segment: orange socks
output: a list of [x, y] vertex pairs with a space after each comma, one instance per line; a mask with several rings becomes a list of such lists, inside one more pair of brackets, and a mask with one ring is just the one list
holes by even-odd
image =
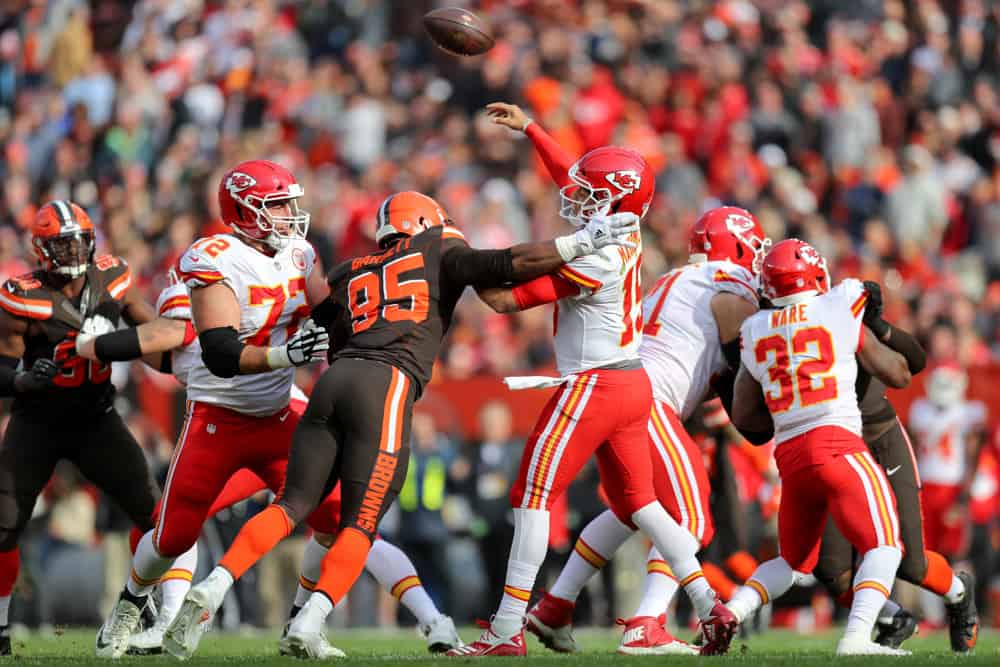
[[925, 556], [928, 565], [926, 574], [920, 585], [922, 588], [940, 595], [944, 595], [948, 593], [953, 581], [954, 574], [952, 568], [941, 554], [929, 550], [925, 550]]
[[746, 551], [738, 551], [729, 556], [724, 562], [726, 568], [734, 577], [737, 582], [747, 582], [753, 574], [759, 564], [757, 560]]
[[336, 605], [341, 601], [363, 570], [372, 543], [369, 537], [358, 529], [349, 527], [341, 531], [322, 562], [321, 576], [315, 587], [313, 592], [322, 592]]
[[728, 602], [732, 597], [738, 587], [738, 585], [727, 576], [720, 567], [710, 562], [702, 562], [702, 570], [710, 586], [716, 591], [723, 602]]
[[294, 523], [280, 505], [272, 504], [247, 522], [240, 531], [235, 540], [218, 565], [230, 572], [234, 579], [239, 579], [242, 575], [279, 542], [290, 534], [294, 527]]

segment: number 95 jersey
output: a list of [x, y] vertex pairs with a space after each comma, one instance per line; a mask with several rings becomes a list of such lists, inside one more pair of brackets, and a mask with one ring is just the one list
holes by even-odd
[[758, 312], [742, 324], [742, 363], [761, 386], [775, 425], [775, 440], [778, 444], [822, 426], [839, 426], [861, 437], [861, 416], [855, 391], [858, 364], [855, 356], [863, 341], [864, 329], [862, 321], [867, 295], [861, 282], [854, 279], [846, 279], [826, 293], [805, 302]]
[[[178, 260], [178, 276], [190, 290], [222, 283], [232, 290], [240, 306], [239, 340], [246, 344], [265, 347], [283, 345], [297, 330], [300, 323], [310, 312], [306, 294], [307, 278], [315, 266], [316, 256], [311, 244], [304, 240], [294, 240], [272, 257], [253, 248], [234, 235], [220, 234], [197, 241]], [[200, 361], [188, 371], [188, 400], [221, 406], [250, 416], [266, 416], [274, 414], [287, 406], [295, 369], [291, 367], [263, 373], [221, 378], [216, 376]]]

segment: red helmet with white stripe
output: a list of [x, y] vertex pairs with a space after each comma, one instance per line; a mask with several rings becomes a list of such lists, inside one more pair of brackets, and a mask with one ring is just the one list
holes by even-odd
[[827, 292], [830, 288], [830, 278], [826, 261], [812, 246], [799, 239], [787, 239], [776, 244], [764, 258], [761, 272], [762, 294], [774, 305], [780, 307], [804, 301], [813, 296]]
[[[298, 200], [304, 195], [304, 190], [289, 170], [279, 164], [266, 160], [249, 160], [241, 163], [225, 174], [220, 183], [218, 194], [222, 221], [247, 238], [263, 242], [277, 250], [284, 248], [291, 239], [304, 239], [308, 231], [310, 214], [299, 209]], [[274, 207], [287, 204], [287, 211], [280, 213], [273, 212]]]
[[692, 228], [689, 239], [689, 254], [692, 262], [705, 261], [727, 260], [742, 266], [756, 275], [760, 272], [761, 264], [771, 244], [771, 240], [767, 238], [759, 222], [751, 212], [738, 207], [726, 206], [709, 210], [698, 219]]
[[47, 203], [39, 209], [32, 225], [32, 247], [44, 270], [69, 278], [76, 278], [83, 275], [93, 260], [95, 248], [95, 229], [87, 213], [79, 206], [67, 200], [56, 200]]
[[642, 218], [647, 212], [655, 191], [655, 175], [645, 159], [638, 153], [630, 149], [610, 146], [594, 149], [582, 156], [567, 172], [572, 183], [560, 188], [560, 216], [576, 225], [586, 224], [592, 217], [630, 211]]

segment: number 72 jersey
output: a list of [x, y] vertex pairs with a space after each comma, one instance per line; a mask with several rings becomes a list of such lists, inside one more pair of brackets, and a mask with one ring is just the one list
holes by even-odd
[[[222, 283], [232, 290], [240, 306], [239, 338], [244, 343], [261, 347], [282, 345], [297, 331], [300, 324], [310, 313], [306, 292], [307, 279], [316, 264], [315, 251], [307, 241], [295, 240], [271, 257], [251, 247], [234, 235], [221, 234], [198, 240], [178, 259], [178, 275], [190, 290]], [[253, 417], [272, 415], [287, 406], [295, 371], [292, 367], [258, 374], [221, 378], [213, 375], [203, 363], [198, 363], [188, 373], [188, 399], [221, 406]]]
[[758, 312], [742, 324], [742, 363], [761, 386], [775, 425], [775, 441], [779, 443], [822, 426], [838, 426], [861, 436], [861, 416], [855, 390], [857, 371], [856, 353], [863, 342], [864, 329], [862, 321], [867, 295], [861, 282], [847, 278], [828, 292], [806, 302]]

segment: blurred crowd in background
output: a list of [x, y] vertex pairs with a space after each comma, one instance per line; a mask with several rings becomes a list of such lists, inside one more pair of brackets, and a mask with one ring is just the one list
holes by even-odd
[[[481, 109], [492, 100], [519, 103], [574, 155], [608, 143], [628, 145], [642, 152], [658, 174], [657, 196], [644, 225], [644, 281], [686, 261], [687, 230], [703, 210], [722, 203], [744, 206], [756, 214], [771, 237], [801, 236], [831, 260], [836, 278], [852, 275], [884, 284], [888, 318], [919, 335], [933, 359], [979, 369], [1000, 361], [1000, 3], [989, 0], [719, 0], [484, 0], [466, 3], [491, 21], [498, 44], [483, 57], [457, 58], [435, 49], [421, 28], [420, 16], [442, 2], [371, 0], [2, 0], [0, 4], [0, 276], [19, 274], [34, 267], [26, 230], [40, 204], [65, 197], [84, 207], [98, 226], [102, 250], [124, 256], [150, 301], [166, 283], [166, 271], [195, 237], [220, 231], [215, 195], [222, 171], [245, 158], [269, 158], [290, 167], [305, 188], [305, 208], [312, 213], [310, 236], [325, 265], [372, 250], [375, 207], [393, 190], [416, 189], [436, 197], [476, 247], [498, 247], [562, 232], [556, 192], [525, 138], [489, 122]], [[483, 406], [475, 433], [450, 432], [428, 414], [414, 422], [415, 475], [395, 512], [412, 515], [385, 531], [411, 553], [430, 590], [458, 620], [483, 611], [455, 608], [475, 585], [498, 594], [509, 537], [505, 503], [522, 445], [511, 427], [510, 409], [501, 401]], [[434, 382], [545, 369], [552, 364], [550, 309], [499, 317], [468, 295], [460, 306]], [[23, 584], [22, 618], [32, 623], [57, 621], [62, 605], [45, 601], [39, 571], [71, 549], [70, 572], [80, 564], [79, 552], [127, 529], [122, 520], [67, 468], [49, 485], [33, 541], [34, 575]], [[126, 365], [115, 373], [130, 422], [159, 469], [167, 465], [174, 435], [135, 407], [136, 386], [146, 382], [176, 393], [169, 380]], [[263, 574], [246, 584], [241, 618], [260, 625], [280, 621], [274, 589]], [[591, 473], [571, 492], [560, 549], [571, 547], [570, 534], [601, 508]], [[594, 603], [598, 622], [614, 619], [615, 593], [635, 586], [639, 571], [630, 579], [609, 574]], [[253, 504], [223, 516], [208, 541], [223, 545]], [[743, 490], [748, 505], [767, 512], [762, 496]], [[107, 554], [94, 566], [125, 567]]]

